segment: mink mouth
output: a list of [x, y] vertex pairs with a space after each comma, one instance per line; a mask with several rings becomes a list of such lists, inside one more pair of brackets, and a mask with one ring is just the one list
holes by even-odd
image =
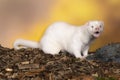
[[95, 34], [99, 34], [101, 32], [97, 31], [96, 30]]

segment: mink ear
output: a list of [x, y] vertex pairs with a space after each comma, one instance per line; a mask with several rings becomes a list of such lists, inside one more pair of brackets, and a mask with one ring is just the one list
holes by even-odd
[[99, 22], [103, 25], [101, 26], [104, 26], [104, 22], [102, 21]]
[[86, 23], [87, 27], [90, 23], [90, 21], [89, 21]]

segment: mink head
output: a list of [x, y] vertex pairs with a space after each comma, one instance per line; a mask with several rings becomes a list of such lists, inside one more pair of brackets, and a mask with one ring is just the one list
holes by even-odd
[[89, 34], [90, 34], [94, 37], [96, 38], [100, 36], [100, 35], [103, 30], [104, 23], [101, 21], [90, 21], [87, 23], [87, 27], [89, 28], [87, 28], [89, 32]]

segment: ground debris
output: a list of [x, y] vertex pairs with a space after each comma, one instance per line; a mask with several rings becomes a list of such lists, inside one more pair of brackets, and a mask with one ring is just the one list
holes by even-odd
[[[106, 46], [104, 50], [105, 51], [102, 51], [103, 48], [100, 49], [96, 51], [96, 53], [97, 56], [93, 55], [91, 59], [91, 56], [88, 57], [88, 60], [83, 60], [77, 59], [73, 56], [67, 53], [61, 53], [58, 55], [54, 55], [46, 54], [41, 51], [38, 49], [25, 49], [17, 50], [17, 51], [13, 49], [5, 48], [1, 46], [0, 47], [0, 80], [100, 80], [101, 77], [101, 80], [110, 80], [107, 78], [111, 78], [113, 80], [119, 80], [120, 78], [120, 65], [119, 61], [118, 63], [114, 61], [105, 61], [101, 60], [101, 57], [97, 58], [99, 53], [104, 52], [105, 53]], [[117, 53], [119, 53], [119, 51], [117, 48]], [[119, 48], [118, 44], [117, 47], [118, 48]], [[105, 57], [107, 58], [106, 55]], [[104, 57], [103, 59], [105, 59]], [[107, 52], [108, 54], [108, 51]], [[120, 54], [119, 55], [120, 57]], [[118, 57], [117, 58], [118, 60]], [[103, 79], [104, 78], [106, 79]]]

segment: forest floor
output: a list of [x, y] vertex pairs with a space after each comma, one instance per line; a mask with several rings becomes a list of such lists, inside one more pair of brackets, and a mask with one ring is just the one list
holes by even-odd
[[61, 53], [57, 55], [52, 55], [43, 53], [43, 52], [38, 49], [26, 49], [16, 50], [7, 48], [0, 46], [0, 80], [120, 80], [120, 44], [118, 43], [114, 43], [116, 44], [110, 44], [103, 47], [97, 50], [96, 51], [93, 55], [91, 53], [87, 58], [86, 60], [82, 60], [78, 59], [71, 55], [67, 53]]

